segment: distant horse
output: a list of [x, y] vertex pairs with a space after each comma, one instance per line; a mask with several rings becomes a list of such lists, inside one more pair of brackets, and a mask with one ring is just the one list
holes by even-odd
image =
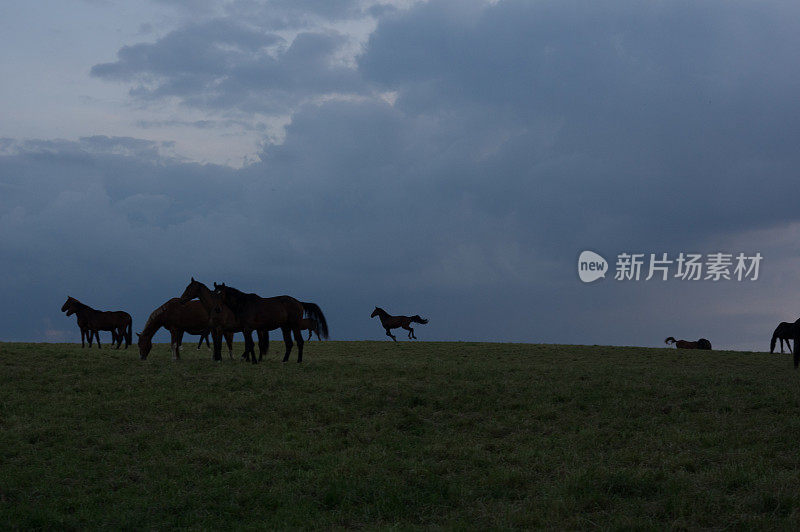
[[686, 349], [692, 349], [711, 350], [712, 348], [711, 343], [706, 339], [702, 338], [695, 342], [693, 342], [682, 340], [675, 340], [672, 336], [665, 339], [665, 344], [675, 344], [677, 348]]
[[62, 308], [66, 311], [67, 316], [77, 314], [79, 322], [83, 322], [90, 333], [89, 340], [91, 346], [92, 332], [97, 340], [98, 348], [101, 348], [99, 336], [99, 331], [110, 331], [112, 335], [112, 344], [116, 342], [116, 348], [119, 349], [124, 338], [126, 350], [132, 342], [132, 317], [125, 311], [98, 311], [69, 296]]
[[[190, 301], [186, 303], [182, 303], [179, 298], [172, 298], [153, 311], [148, 319], [142, 332], [137, 334], [141, 360], [146, 359], [152, 347], [152, 338], [159, 328], [163, 327], [171, 333], [171, 349], [174, 359], [180, 359], [179, 351], [182, 344], [182, 338], [184, 333], [201, 336], [198, 346], [199, 350], [204, 338], [208, 345], [208, 336], [211, 327], [208, 314], [200, 301]], [[225, 337], [228, 347], [230, 357], [232, 358], [232, 352], [233, 332], [224, 332]]]
[[410, 317], [406, 316], [392, 316], [380, 307], [375, 307], [375, 308], [370, 317], [372, 318], [378, 316], [382, 325], [386, 331], [386, 335], [392, 338], [395, 342], [397, 341], [395, 336], [391, 334], [390, 330], [396, 328], [402, 328], [408, 331], [408, 339], [416, 339], [413, 328], [409, 325], [413, 322], [421, 324], [427, 324], [428, 320], [416, 315]]
[[300, 322], [300, 331], [309, 330], [309, 336], [307, 341], [311, 340], [314, 333], [317, 335], [318, 340], [321, 340], [319, 330], [319, 325], [317, 321], [312, 318], [303, 318]]
[[[221, 360], [221, 337], [230, 333], [243, 332], [245, 343], [245, 351], [242, 357], [249, 360], [251, 352], [253, 361], [255, 361], [254, 343], [252, 337], [252, 330], [245, 333], [230, 308], [224, 304], [220, 295], [213, 292], [204, 284], [192, 278], [190, 282], [179, 299], [185, 303], [197, 297], [207, 313], [209, 318], [209, 324], [214, 344], [214, 360]], [[268, 347], [268, 330], [258, 329], [259, 349], [261, 357], [265, 353]]]
[[784, 340], [790, 352], [794, 352], [789, 340], [794, 340], [796, 328], [800, 327], [800, 319], [799, 319], [793, 323], [785, 322], [780, 322], [773, 333], [770, 344], [770, 353], [773, 353], [776, 344], [776, 340], [780, 340], [780, 345], [781, 353], [784, 354], [783, 346]]
[[[293, 346], [292, 334], [298, 347], [298, 363], [302, 362], [303, 346], [304, 342], [300, 328], [300, 323], [305, 315], [318, 323], [319, 332], [323, 338], [328, 338], [328, 329], [326, 320], [319, 306], [309, 302], [301, 302], [294, 298], [287, 295], [265, 298], [253, 293], [247, 294], [224, 284], [219, 285], [215, 283], [215, 294], [219, 294], [224, 304], [232, 310], [246, 337], [253, 330], [272, 330], [280, 328], [282, 332], [286, 351], [282, 362], [288, 361]], [[264, 356], [260, 341], [260, 350], [259, 361]], [[265, 347], [269, 344], [266, 338]], [[256, 363], [255, 355], [252, 362]]]

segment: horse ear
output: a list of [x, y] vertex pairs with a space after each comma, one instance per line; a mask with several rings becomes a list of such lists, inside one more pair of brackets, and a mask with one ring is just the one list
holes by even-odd
[[195, 280], [193, 276], [191, 278], [191, 282], [195, 282]]
[[218, 289], [220, 285], [219, 286], [216, 282], [213, 283], [216, 290], [217, 287]]

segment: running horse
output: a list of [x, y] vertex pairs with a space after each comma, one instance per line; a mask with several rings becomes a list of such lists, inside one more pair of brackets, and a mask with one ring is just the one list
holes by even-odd
[[[262, 330], [266, 331], [281, 329], [285, 345], [285, 354], [282, 362], [288, 362], [293, 345], [292, 334], [297, 345], [298, 351], [297, 363], [302, 362], [304, 340], [300, 328], [301, 321], [305, 315], [318, 323], [319, 331], [324, 339], [328, 337], [328, 327], [324, 314], [317, 304], [309, 302], [302, 302], [288, 295], [265, 298], [253, 293], [244, 293], [232, 287], [215, 283], [214, 293], [220, 296], [223, 304], [231, 309], [246, 338], [252, 330]], [[260, 351], [259, 360], [263, 359], [263, 354], [268, 346], [268, 337], [264, 335], [264, 349], [261, 348], [261, 338], [259, 342]], [[257, 363], [253, 352], [252, 362]]]
[[[209, 315], [200, 301], [189, 301], [183, 304], [179, 298], [172, 298], [153, 311], [148, 319], [142, 332], [137, 334], [141, 361], [146, 359], [152, 347], [152, 339], [155, 333], [162, 327], [168, 330], [171, 336], [171, 344], [170, 349], [175, 360], [180, 358], [179, 350], [181, 346], [184, 333], [201, 336], [198, 346], [198, 350], [204, 339], [208, 345], [208, 336], [211, 330]], [[229, 355], [232, 359], [232, 352], [233, 332], [227, 331], [223, 333], [228, 347]]]
[[711, 350], [712, 348], [711, 343], [706, 339], [702, 338], [695, 342], [688, 341], [682, 340], [675, 340], [674, 337], [669, 337], [665, 339], [665, 344], [675, 344], [677, 348], [684, 349], [692, 349]]
[[91, 347], [92, 335], [96, 338], [98, 347], [101, 348], [99, 336], [99, 331], [110, 331], [112, 335], [112, 344], [116, 342], [116, 348], [119, 349], [124, 338], [126, 350], [132, 341], [132, 317], [125, 311], [98, 311], [69, 296], [62, 309], [69, 316], [76, 313], [79, 324], [84, 323], [86, 328], [89, 332], [89, 343]]
[[389, 331], [394, 328], [402, 328], [408, 331], [408, 339], [416, 339], [413, 328], [409, 325], [412, 323], [427, 324], [429, 320], [421, 318], [419, 315], [409, 316], [393, 316], [389, 314], [383, 309], [376, 306], [370, 317], [378, 316], [382, 325], [386, 331], [386, 335], [390, 337], [396, 342], [396, 337]]
[[785, 322], [780, 322], [773, 333], [770, 344], [770, 353], [773, 353], [776, 345], [776, 340], [780, 340], [780, 345], [781, 353], [784, 354], [783, 346], [784, 340], [789, 351], [790, 352], [794, 352], [789, 340], [794, 340], [795, 336], [795, 329], [800, 327], [800, 318], [793, 323]]

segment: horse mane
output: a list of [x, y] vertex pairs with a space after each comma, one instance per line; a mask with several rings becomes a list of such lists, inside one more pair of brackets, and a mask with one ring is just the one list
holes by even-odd
[[74, 298], [70, 297], [70, 299], [73, 303], [76, 308], [77, 306], [76, 310], [88, 310], [92, 311], [96, 310]]
[[242, 311], [245, 304], [249, 301], [256, 299], [262, 299], [256, 293], [245, 293], [233, 287], [224, 284], [219, 286], [225, 293], [226, 300], [225, 303], [234, 313], [238, 313]]
[[153, 311], [150, 315], [143, 329], [141, 334], [146, 334], [150, 332], [149, 329], [154, 326], [153, 334], [160, 326], [155, 326], [154, 321], [167, 310], [168, 307], [176, 301], [180, 301], [180, 298], [172, 298], [166, 302]]

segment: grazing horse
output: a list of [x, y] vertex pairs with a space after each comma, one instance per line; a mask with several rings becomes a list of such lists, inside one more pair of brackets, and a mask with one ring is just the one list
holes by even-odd
[[[292, 334], [298, 347], [298, 363], [302, 362], [303, 346], [304, 342], [300, 328], [300, 323], [303, 318], [304, 314], [318, 323], [319, 331], [324, 339], [328, 337], [328, 329], [326, 320], [319, 306], [309, 302], [301, 302], [292, 297], [287, 295], [265, 298], [253, 293], [247, 294], [224, 284], [219, 285], [215, 283], [215, 294], [219, 294], [224, 304], [232, 310], [246, 337], [253, 330], [264, 330], [268, 331], [280, 328], [282, 332], [286, 351], [282, 362], [288, 361], [293, 346]], [[263, 356], [260, 340], [260, 350], [259, 361]], [[251, 362], [256, 363], [255, 355]]]
[[702, 338], [695, 342], [693, 342], [682, 340], [675, 340], [672, 336], [665, 339], [665, 344], [675, 344], [677, 348], [686, 349], [692, 349], [711, 350], [712, 348], [711, 343], [706, 339]]
[[[146, 359], [152, 347], [152, 338], [159, 328], [163, 327], [171, 333], [171, 351], [175, 360], [180, 358], [179, 351], [182, 344], [183, 333], [187, 333], [201, 336], [198, 349], [202, 344], [204, 338], [208, 344], [208, 336], [211, 327], [208, 313], [200, 301], [190, 301], [186, 303], [182, 303], [179, 298], [172, 298], [153, 311], [147, 321], [141, 333], [137, 333], [141, 360]], [[233, 332], [224, 332], [228, 347], [229, 355], [232, 359], [232, 352]]]
[[773, 333], [770, 344], [770, 353], [773, 353], [776, 344], [776, 340], [780, 340], [780, 345], [781, 353], [784, 354], [783, 346], [784, 340], [790, 352], [794, 352], [789, 340], [794, 340], [795, 336], [795, 329], [800, 327], [800, 318], [793, 323], [782, 322], [778, 325]]
[[309, 336], [307, 341], [311, 340], [314, 333], [317, 335], [318, 340], [321, 340], [319, 330], [319, 324], [315, 319], [311, 318], [303, 318], [300, 322], [300, 331], [309, 330]]
[[397, 341], [395, 336], [391, 334], [390, 330], [394, 328], [402, 328], [408, 330], [408, 339], [416, 339], [413, 328], [409, 325], [413, 322], [421, 324], [427, 324], [428, 320], [416, 315], [410, 317], [406, 316], [392, 316], [380, 307], [375, 307], [375, 308], [370, 317], [372, 318], [378, 316], [382, 325], [386, 331], [386, 335], [392, 338], [395, 342]]
[[116, 342], [116, 348], [119, 349], [124, 338], [126, 350], [132, 341], [132, 317], [125, 311], [98, 311], [69, 296], [62, 308], [66, 310], [66, 316], [77, 314], [79, 322], [83, 321], [90, 333], [89, 340], [91, 346], [92, 332], [97, 340], [98, 348], [101, 348], [99, 336], [99, 331], [112, 331], [112, 344]]
[[[214, 348], [213, 360], [221, 360], [221, 336], [243, 331], [245, 342], [245, 351], [242, 358], [250, 359], [250, 352], [255, 362], [254, 344], [252, 337], [252, 331], [245, 332], [239, 324], [231, 309], [223, 303], [220, 295], [213, 292], [204, 284], [192, 278], [190, 282], [179, 299], [185, 303], [197, 297], [208, 315]], [[268, 347], [268, 330], [258, 329], [259, 348], [261, 357]]]

